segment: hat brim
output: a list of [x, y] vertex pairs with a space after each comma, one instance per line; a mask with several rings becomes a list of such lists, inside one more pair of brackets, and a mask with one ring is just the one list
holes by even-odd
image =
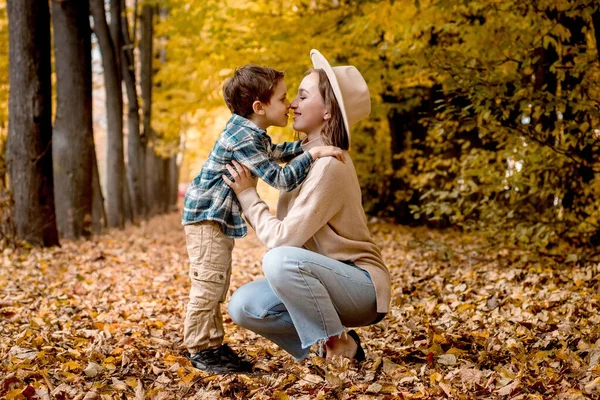
[[312, 49], [310, 52], [310, 56], [315, 69], [323, 69], [327, 76], [331, 85], [336, 99], [339, 105], [340, 109], [342, 115], [348, 138], [348, 143], [350, 146], [350, 128], [347, 115], [343, 97], [341, 89], [336, 76], [331, 66], [325, 57], [316, 49]]

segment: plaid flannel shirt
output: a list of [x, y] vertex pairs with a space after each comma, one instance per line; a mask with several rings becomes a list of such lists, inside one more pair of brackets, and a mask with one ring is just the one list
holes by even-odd
[[[308, 151], [304, 154], [299, 141], [274, 144], [265, 131], [246, 118], [233, 114], [214, 146], [200, 173], [190, 184], [185, 194], [182, 221], [183, 225], [209, 220], [218, 222], [226, 235], [233, 238], [241, 238], [247, 234], [247, 226], [241, 215], [241, 207], [233, 191], [222, 178], [224, 174], [232, 179], [226, 167], [233, 159], [249, 168], [253, 175], [262, 179], [271, 186], [278, 189], [288, 191], [292, 190], [304, 181], [312, 164], [312, 158]], [[287, 165], [281, 166], [276, 163], [290, 161]]]

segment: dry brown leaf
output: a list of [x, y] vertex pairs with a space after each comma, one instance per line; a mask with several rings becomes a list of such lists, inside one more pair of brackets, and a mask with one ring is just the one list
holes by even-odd
[[85, 375], [91, 378], [95, 378], [98, 374], [102, 372], [102, 367], [99, 365], [93, 362], [89, 362], [87, 366], [84, 370]]
[[288, 400], [290, 399], [288, 395], [285, 392], [281, 391], [275, 391], [274, 393], [273, 391], [272, 398], [274, 400]]
[[145, 391], [141, 380], [139, 378], [137, 381], [137, 385], [135, 389], [135, 400], [144, 400], [145, 398]]

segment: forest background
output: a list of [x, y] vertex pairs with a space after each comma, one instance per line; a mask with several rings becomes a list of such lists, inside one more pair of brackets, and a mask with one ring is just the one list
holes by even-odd
[[[402, 224], [474, 230], [494, 241], [568, 261], [595, 259], [600, 242], [598, 165], [600, 132], [598, 125], [598, 9], [593, 1], [479, 2], [441, 1], [209, 1], [173, 0], [162, 2], [131, 2], [124, 8], [130, 29], [138, 27], [131, 8], [157, 8], [152, 16], [152, 77], [138, 79], [152, 82], [152, 97], [139, 101], [152, 111], [152, 122], [143, 110], [141, 136], [161, 159], [179, 155], [180, 182], [188, 182], [195, 176], [227, 117], [221, 92], [224, 79], [238, 66], [248, 63], [269, 65], [285, 71], [291, 95], [309, 66], [307, 53], [316, 47], [336, 65], [353, 64], [362, 71], [371, 89], [373, 108], [371, 117], [356, 128], [353, 150], [367, 214], [391, 217]], [[0, 72], [0, 144], [4, 150], [8, 129], [8, 34], [5, 10], [2, 6]], [[108, 118], [102, 114], [103, 90], [95, 89], [97, 158], [103, 163], [113, 152], [104, 153], [102, 132]], [[143, 34], [132, 32], [134, 56], [142, 56], [132, 69], [144, 70]], [[270, 132], [278, 141], [293, 138], [291, 127]], [[108, 217], [118, 205], [108, 192]], [[112, 174], [102, 166], [99, 173], [103, 182]], [[1, 168], [2, 182], [7, 182], [6, 167]], [[95, 64], [100, 64], [96, 48]], [[101, 74], [101, 64], [94, 71]]]

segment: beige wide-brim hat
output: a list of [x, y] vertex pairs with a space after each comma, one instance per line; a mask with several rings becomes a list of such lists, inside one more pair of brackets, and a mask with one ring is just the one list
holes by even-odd
[[348, 136], [348, 141], [350, 145], [350, 127], [359, 121], [369, 116], [371, 109], [370, 93], [367, 85], [361, 73], [353, 66], [340, 66], [332, 67], [324, 56], [318, 50], [314, 49], [309, 53], [315, 69], [323, 69], [330, 81], [335, 97], [339, 104]]

